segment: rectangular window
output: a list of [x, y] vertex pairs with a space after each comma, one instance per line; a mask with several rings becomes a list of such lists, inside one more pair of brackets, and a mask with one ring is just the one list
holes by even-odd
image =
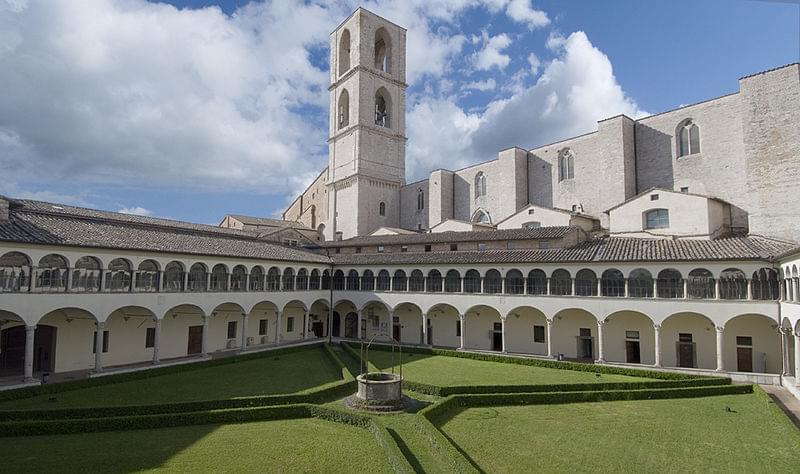
[[692, 334], [690, 333], [679, 333], [679, 342], [692, 342]]
[[288, 317], [287, 320], [287, 332], [294, 332], [294, 317]]
[[335, 247], [335, 254], [340, 254], [341, 250], [341, 249], [337, 247], [336, 249]]
[[689, 193], [689, 187], [681, 187], [680, 190], [681, 193]]
[[458, 244], [451, 243], [450, 246], [450, 250], [453, 251], [457, 251], [458, 249]]
[[461, 335], [461, 321], [459, 320], [457, 321], [456, 322], [456, 337], [460, 337]]
[[748, 336], [737, 336], [736, 339], [736, 344], [739, 346], [752, 346], [752, 337]]
[[656, 209], [649, 211], [645, 214], [646, 219], [645, 228], [648, 229], [654, 229], [669, 228], [669, 213], [667, 209]]
[[362, 248], [360, 247], [356, 247], [355, 252], [356, 254], [360, 254], [362, 252]]
[[258, 334], [262, 336], [267, 334], [268, 320], [266, 319], [263, 319], [259, 320], [259, 332]]
[[385, 249], [385, 247], [383, 246], [378, 246], [377, 248], [377, 252], [379, 253], [383, 253]]
[[153, 327], [151, 328], [146, 328], [145, 348], [153, 348], [155, 344], [155, 328]]
[[659, 195], [657, 194], [651, 194], [650, 196], [650, 200], [652, 201], [656, 201], [659, 200]]
[[487, 247], [486, 243], [478, 243], [478, 250], [480, 251], [484, 251], [488, 248]]
[[401, 252], [406, 253], [404, 252], [408, 252], [408, 247], [406, 246], [401, 246]]
[[534, 209], [528, 209], [528, 213], [529, 215], [533, 215], [534, 213]]
[[237, 321], [229, 321], [227, 327], [227, 338], [230, 339], [235, 339], [237, 336]]
[[589, 328], [581, 328], [580, 327], [579, 332], [580, 337], [584, 338], [588, 338], [591, 337], [591, 329]]
[[[107, 354], [109, 345], [109, 331], [103, 331], [103, 341], [102, 352]], [[92, 354], [96, 353], [97, 347], [96, 348], [97, 335], [97, 331], [94, 331], [93, 336], [93, 345]]]
[[424, 247], [424, 251], [427, 252], [431, 252], [431, 245], [425, 245]]
[[640, 338], [639, 331], [626, 331], [625, 333], [625, 337], [629, 339], [636, 339], [638, 340]]
[[502, 323], [493, 323], [493, 325], [494, 331], [502, 331]]
[[534, 325], [533, 330], [534, 328], [533, 334], [534, 332], [534, 342], [537, 343], [544, 343], [545, 341], [545, 327], [540, 325]]

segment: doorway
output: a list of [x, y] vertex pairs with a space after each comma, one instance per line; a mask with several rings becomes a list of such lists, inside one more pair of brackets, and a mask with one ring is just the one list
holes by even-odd
[[[0, 346], [2, 350], [0, 354], [0, 375], [14, 375], [23, 373], [24, 369], [26, 330], [24, 324], [0, 331]], [[57, 329], [53, 326], [37, 325], [34, 335], [34, 353], [33, 372], [53, 372], [55, 368], [56, 340]]]
[[695, 344], [693, 341], [693, 337], [691, 333], [679, 333], [679, 339], [677, 343], [677, 352], [678, 366], [681, 367], [691, 368], [695, 367]]
[[188, 331], [188, 340], [187, 355], [193, 355], [202, 353], [203, 325], [198, 325], [196, 326], [189, 326]]
[[320, 338], [323, 337], [323, 323], [320, 321], [313, 321], [312, 324], [312, 332], [316, 338]]
[[753, 360], [752, 337], [746, 336], [736, 336], [737, 349], [737, 371], [742, 372], [753, 372]]
[[639, 331], [626, 331], [626, 363], [634, 363], [638, 364], [641, 363], [639, 335]]
[[351, 312], [346, 315], [345, 319], [344, 338], [357, 339], [358, 323], [358, 314], [354, 312]]
[[402, 327], [399, 320], [399, 317], [395, 316], [394, 318], [393, 316], [393, 324], [392, 335], [393, 339], [397, 341], [397, 342], [401, 342], [401, 327]]
[[578, 350], [577, 354], [578, 358], [594, 360], [593, 353], [593, 342], [590, 328], [579, 328], [578, 345]]
[[494, 351], [503, 352], [502, 335], [502, 323], [494, 323], [493, 327], [492, 336], [492, 350]]
[[431, 320], [426, 318], [427, 330], [427, 342], [426, 340], [427, 345], [432, 345], [433, 337], [432, 330], [433, 332], [432, 322]]
[[339, 312], [333, 311], [332, 322], [332, 336], [335, 337], [341, 337], [340, 330], [340, 325], [341, 325]]

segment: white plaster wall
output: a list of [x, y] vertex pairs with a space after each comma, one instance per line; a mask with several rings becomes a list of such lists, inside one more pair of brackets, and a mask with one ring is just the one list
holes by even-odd
[[466, 338], [465, 343], [467, 348], [471, 349], [488, 350], [492, 350], [493, 331], [494, 323], [501, 323], [500, 314], [496, 309], [486, 306], [478, 306], [466, 312], [465, 333]]
[[[699, 196], [660, 190], [654, 190], [610, 211], [610, 230], [612, 234], [636, 233], [644, 231], [655, 235], [708, 236], [723, 227], [721, 206], [718, 202], [714, 204], [707, 198]], [[645, 213], [653, 209], [669, 209], [669, 227], [662, 229], [645, 229]], [[659, 195], [656, 201], [651, 200], [652, 195]], [[719, 219], [715, 222], [709, 219], [713, 217]]]
[[436, 346], [455, 348], [460, 345], [460, 338], [457, 334], [457, 323], [459, 322], [458, 313], [452, 308], [446, 308], [438, 312], [430, 318], [433, 332], [433, 336], [432, 343]]
[[696, 346], [696, 364], [698, 368], [711, 369], [716, 369], [716, 331], [714, 325], [704, 317], [697, 314], [687, 313], [678, 313], [666, 319], [662, 325], [661, 333], [662, 365], [669, 367], [677, 367], [677, 350], [676, 345], [679, 333], [691, 333]]
[[[508, 352], [525, 353], [543, 355], [547, 355], [547, 339], [546, 328], [547, 328], [545, 315], [536, 309], [528, 307], [523, 307], [512, 311], [506, 319], [506, 349]], [[543, 326], [545, 329], [545, 342], [539, 343], [534, 342], [534, 325]]]
[[590, 314], [584, 311], [572, 309], [566, 309], [555, 316], [552, 330], [553, 336], [553, 345], [552, 349], [554, 355], [563, 354], [568, 358], [574, 358], [578, 356], [578, 337], [580, 334], [580, 328], [590, 328], [593, 345], [593, 358], [598, 358], [597, 345], [597, 320]]
[[438, 224], [430, 230], [434, 233], [451, 232], [465, 232], [473, 230], [473, 225], [469, 222], [462, 221], [458, 220], [448, 219]]
[[[520, 229], [525, 223], [534, 221], [540, 222], [542, 227], [559, 226], [566, 226], [570, 225], [571, 217], [570, 213], [533, 205], [529, 205], [502, 222], [498, 223], [497, 228], [501, 230], [508, 229]], [[529, 211], [533, 211], [532, 215]]]
[[782, 369], [781, 348], [781, 337], [777, 330], [777, 323], [762, 316], [751, 316], [745, 315], [735, 318], [726, 324], [723, 336], [723, 368], [728, 371], [737, 371], [737, 353], [736, 336], [752, 336], [753, 372], [779, 373]]
[[624, 311], [613, 314], [609, 317], [603, 329], [604, 335], [604, 356], [606, 361], [613, 362], [626, 362], [626, 331], [639, 331], [640, 357], [642, 364], [655, 364], [655, 333], [652, 320], [640, 313], [631, 311]]
[[95, 322], [89, 315], [85, 314], [70, 314], [71, 322], [67, 322], [66, 318], [61, 314], [52, 314], [42, 320], [40, 324], [54, 326], [56, 329], [55, 372], [66, 372], [78, 370], [84, 370], [94, 368], [94, 356], [92, 352], [94, 333], [96, 326]]

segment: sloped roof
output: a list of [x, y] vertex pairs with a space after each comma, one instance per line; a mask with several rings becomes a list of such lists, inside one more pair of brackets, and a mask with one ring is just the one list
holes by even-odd
[[567, 226], [555, 226], [533, 229], [512, 229], [488, 231], [460, 231], [399, 235], [388, 235], [356, 237], [339, 241], [330, 241], [319, 244], [325, 247], [349, 247], [358, 246], [422, 244], [465, 242], [476, 242], [504, 240], [522, 240], [555, 239], [563, 237], [571, 232], [581, 232], [580, 228]]
[[227, 216], [235, 219], [246, 225], [263, 226], [286, 228], [291, 228], [309, 230], [314, 230], [297, 221], [289, 221], [278, 219], [258, 217], [233, 214], [228, 214]]

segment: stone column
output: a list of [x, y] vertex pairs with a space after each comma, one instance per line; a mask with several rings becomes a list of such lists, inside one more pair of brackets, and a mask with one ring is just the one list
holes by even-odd
[[658, 296], [658, 278], [654, 278], [653, 281], [653, 298], [657, 298]]
[[546, 278], [547, 291], [546, 295], [551, 295], [551, 278], [549, 277]]
[[225, 291], [231, 292], [231, 273], [227, 273], [226, 276], [226, 286]]
[[309, 321], [309, 312], [307, 309], [304, 313], [303, 328], [304, 326], [303, 336], [303, 340], [308, 340], [309, 338], [309, 329], [308, 325]]
[[247, 347], [247, 336], [248, 316], [246, 313], [242, 313], [241, 344], [241, 350], [245, 350]]
[[105, 271], [101, 269], [100, 272], [100, 284], [99, 291], [101, 292], [105, 292], [106, 290], [106, 284]]
[[362, 329], [362, 318], [364, 314], [364, 310], [361, 310], [357, 312], [357, 332], [356, 339], [361, 339]]
[[752, 292], [752, 279], [747, 278], [747, 300], [751, 300], [753, 299]]
[[465, 325], [466, 315], [464, 314], [459, 314], [460, 334], [459, 349], [463, 350], [465, 347]]
[[724, 326], [718, 326], [714, 329], [716, 329], [716, 367], [715, 371], [720, 372], [724, 371], [723, 362], [723, 344]]
[[250, 274], [248, 273], [246, 275], [245, 273], [244, 285], [244, 289], [243, 287], [242, 291], [250, 291], [250, 287], [249, 289], [250, 283]]
[[794, 333], [794, 345], [795, 353], [794, 351], [795, 367], [795, 385], [800, 387], [800, 334]]
[[683, 297], [684, 299], [688, 299], [688, 279], [685, 278], [681, 281], [683, 281]]
[[24, 363], [24, 380], [27, 382], [33, 381], [34, 351], [35, 333], [36, 325], [26, 325], [25, 329], [26, 333]]
[[66, 269], [67, 275], [67, 285], [65, 291], [67, 291], [68, 292], [72, 290], [73, 284], [73, 273], [75, 269], [73, 268], [68, 268]]
[[787, 376], [791, 375], [790, 367], [789, 352], [789, 330], [780, 326], [779, 331], [781, 335], [782, 349], [782, 375]]
[[629, 280], [628, 278], [624, 278], [624, 295], [625, 297], [629, 297]]
[[597, 324], [598, 330], [598, 358], [595, 362], [601, 363], [605, 363], [604, 354], [604, 345], [603, 328], [606, 323], [606, 320], [598, 320]]
[[598, 278], [597, 281], [597, 297], [602, 296], [602, 278]]
[[501, 327], [502, 347], [502, 351], [503, 353], [507, 353], [506, 332], [506, 326], [507, 315], [505, 316], [501, 316]]
[[800, 302], [800, 294], [798, 294], [800, 291], [800, 278], [793, 278], [792, 281], [792, 294], [793, 298], [792, 298], [794, 302]]
[[158, 271], [157, 276], [158, 274], [158, 291], [163, 293], [164, 289], [164, 280], [165, 272], [163, 271]]
[[208, 352], [208, 342], [209, 322], [210, 316], [203, 315], [202, 318], [203, 323], [202, 325], [201, 352], [204, 357]]
[[154, 335], [153, 358], [153, 364], [158, 364], [160, 361], [160, 342], [161, 328], [162, 320], [158, 318], [154, 318], [155, 327], [154, 328]]
[[506, 279], [505, 277], [501, 277], [501, 292], [502, 294], [506, 294]]
[[786, 289], [786, 279], [782, 279], [779, 288], [779, 297], [780, 301], [785, 301], [786, 299], [785, 289]]
[[183, 277], [183, 285], [181, 291], [188, 291], [188, 276], [189, 276], [188, 272], [184, 272]]
[[95, 347], [95, 367], [94, 371], [97, 373], [102, 372], [103, 368], [102, 363], [103, 335], [105, 322], [97, 322], [96, 324]]
[[554, 357], [552, 350], [552, 328], [553, 320], [548, 318], [546, 321], [546, 334], [547, 356], [549, 359]]
[[575, 294], [576, 296], [576, 280], [575, 278], [571, 278], [571, 292], [570, 294], [574, 296]]
[[459, 277], [460, 289], [460, 293], [464, 293], [464, 278]]
[[421, 344], [423, 345], [427, 345], [428, 338], [427, 323], [427, 314], [423, 313], [422, 316], [422, 339]]
[[719, 300], [720, 298], [720, 281], [717, 277], [717, 279], [715, 279], [715, 299]]
[[205, 287], [204, 291], [210, 291], [211, 287], [211, 272], [207, 272], [206, 274], [206, 278]]
[[278, 344], [281, 342], [282, 319], [282, 311], [279, 310], [275, 312], [277, 317], [276, 326], [275, 343]]
[[655, 346], [654, 353], [654, 367], [661, 367], [662, 365], [661, 356], [662, 358], [661, 349], [661, 339], [660, 335], [661, 325], [659, 324], [654, 324], [654, 343], [655, 341], [654, 348]]

